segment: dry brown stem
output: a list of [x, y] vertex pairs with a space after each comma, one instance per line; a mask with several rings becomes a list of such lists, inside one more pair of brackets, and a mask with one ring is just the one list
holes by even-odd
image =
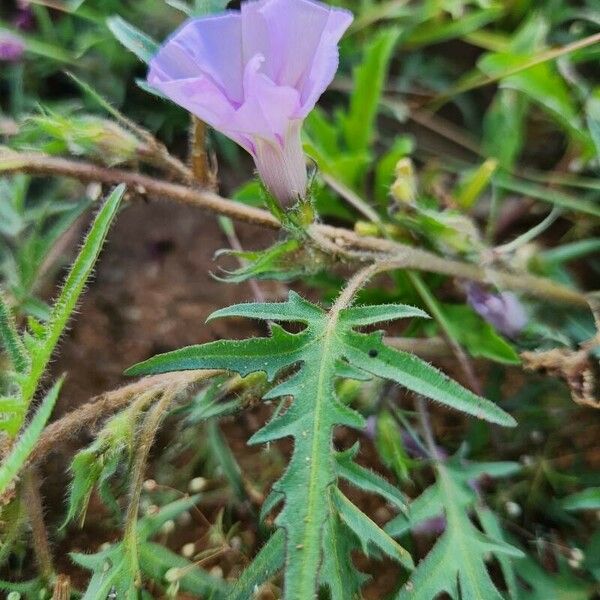
[[[356, 261], [361, 257], [366, 263], [384, 260], [396, 262], [396, 267], [437, 273], [496, 285], [500, 288], [516, 290], [552, 301], [565, 302], [585, 306], [588, 302], [583, 294], [546, 279], [523, 273], [512, 273], [441, 257], [426, 251], [393, 241], [371, 237], [361, 237], [351, 230], [320, 224], [313, 224], [308, 232], [322, 241], [326, 240], [327, 251], [345, 259]], [[0, 149], [0, 173], [22, 172], [34, 175], [63, 176], [75, 178], [84, 182], [100, 182], [108, 185], [125, 183], [131, 191], [139, 195], [167, 199], [200, 208], [241, 221], [275, 230], [282, 228], [280, 222], [269, 212], [226, 199], [210, 191], [167, 182], [134, 172], [107, 168], [89, 163], [53, 157], [37, 153], [23, 153]]]

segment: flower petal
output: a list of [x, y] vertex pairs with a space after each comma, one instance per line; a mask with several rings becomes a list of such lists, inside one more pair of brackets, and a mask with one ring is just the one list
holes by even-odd
[[232, 105], [239, 105], [243, 100], [243, 72], [241, 34], [241, 18], [239, 13], [230, 12], [207, 18], [188, 20], [167, 40], [150, 64], [149, 82], [153, 85], [158, 81], [192, 78], [201, 75], [210, 77]]
[[266, 57], [262, 71], [278, 85], [294, 87], [300, 92], [302, 105], [302, 117], [307, 114], [334, 76], [338, 63], [337, 43], [353, 19], [348, 11], [331, 8], [327, 5], [309, 0], [260, 0], [242, 3], [242, 24], [243, 54], [245, 62], [258, 53]]
[[313, 61], [312, 67], [305, 80], [301, 94], [302, 111], [301, 116], [306, 116], [314, 107], [319, 98], [332, 81], [339, 66], [339, 53], [338, 44], [341, 38], [352, 22], [354, 16], [346, 10], [331, 9], [329, 16]]
[[230, 127], [241, 133], [257, 136], [283, 145], [283, 140], [287, 134], [290, 121], [299, 108], [299, 94], [295, 89], [285, 86], [278, 86], [268, 77], [259, 71], [264, 58], [257, 54], [246, 66], [244, 78], [244, 88], [245, 102], [237, 111]]

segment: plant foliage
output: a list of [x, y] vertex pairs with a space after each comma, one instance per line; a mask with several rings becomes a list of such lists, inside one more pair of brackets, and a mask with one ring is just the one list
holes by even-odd
[[[268, 511], [284, 501], [275, 523], [286, 532], [285, 590], [287, 598], [312, 598], [320, 584], [329, 588], [332, 598], [341, 599], [358, 593], [364, 579], [351, 566], [349, 553], [359, 540], [364, 553], [383, 552], [409, 568], [413, 568], [410, 555], [346, 498], [335, 484], [339, 476], [348, 473], [353, 484], [390, 496], [389, 486], [382, 486], [375, 477], [365, 484], [369, 477], [345, 455], [345, 460], [336, 461], [332, 441], [332, 430], [340, 424], [362, 430], [365, 421], [358, 413], [341, 403], [335, 391], [335, 379], [341, 377], [360, 380], [370, 376], [385, 378], [451, 407], [502, 425], [514, 425], [513, 419], [494, 404], [468, 391], [413, 355], [394, 350], [383, 345], [381, 333], [360, 333], [357, 328], [397, 319], [427, 316], [419, 309], [401, 305], [387, 305], [333, 309], [328, 313], [291, 292], [285, 303], [262, 303], [238, 305], [217, 311], [209, 319], [238, 316], [280, 322], [298, 322], [306, 327], [299, 333], [290, 333], [279, 325], [271, 324], [271, 337], [234, 341], [221, 341], [186, 348], [155, 357], [128, 370], [128, 374], [135, 375], [191, 369], [218, 368], [245, 375], [261, 371], [278, 384], [263, 397], [267, 400], [280, 399], [271, 421], [249, 441], [254, 444], [266, 443], [290, 436], [294, 438], [294, 451], [285, 474], [273, 487], [266, 505]], [[345, 467], [339, 473], [335, 462]]]

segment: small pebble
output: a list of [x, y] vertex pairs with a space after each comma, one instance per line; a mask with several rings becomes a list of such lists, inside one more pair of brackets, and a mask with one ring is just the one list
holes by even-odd
[[195, 543], [188, 543], [181, 547], [180, 554], [186, 558], [190, 558], [194, 556], [195, 552]]
[[174, 531], [176, 527], [175, 522], [172, 520], [167, 520], [161, 527], [161, 532], [168, 535]]
[[529, 467], [533, 465], [534, 461], [532, 457], [528, 455], [523, 455], [520, 457], [520, 461], [524, 466]]
[[219, 578], [223, 578], [223, 571], [221, 567], [217, 565], [213, 567], [212, 567], [209, 572], [213, 577]]
[[201, 477], [195, 477], [188, 483], [188, 488], [190, 492], [195, 493], [202, 491], [206, 486], [207, 482], [205, 478]]
[[572, 559], [576, 561], [581, 562], [584, 560], [585, 556], [584, 552], [579, 548], [576, 547], [571, 549], [570, 555]]
[[505, 509], [508, 515], [515, 518], [520, 516], [522, 514], [522, 510], [521, 506], [517, 503], [513, 501], [509, 501], [505, 503]]
[[537, 430], [533, 430], [530, 435], [531, 439], [534, 443], [538, 444], [542, 443], [544, 439], [544, 435], [541, 431]]
[[153, 479], [148, 479], [144, 481], [143, 485], [143, 489], [148, 492], [151, 492], [156, 490], [157, 486], [157, 482]]
[[192, 520], [191, 514], [187, 511], [186, 511], [182, 513], [177, 517], [177, 522], [180, 526], [184, 526], [189, 524]]

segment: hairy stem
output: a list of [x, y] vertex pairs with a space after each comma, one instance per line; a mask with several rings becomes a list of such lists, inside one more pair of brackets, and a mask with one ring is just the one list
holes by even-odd
[[76, 434], [83, 428], [93, 424], [116, 412], [131, 403], [133, 399], [150, 391], [155, 391], [156, 395], [172, 387], [176, 387], [179, 393], [194, 384], [214, 377], [223, 372], [216, 370], [197, 370], [193, 371], [178, 372], [146, 377], [136, 382], [94, 398], [87, 403], [46, 427], [29, 458], [29, 464], [35, 464], [47, 458], [55, 447]]
[[54, 573], [53, 563], [47, 531], [44, 521], [42, 501], [39, 488], [39, 475], [36, 469], [32, 467], [25, 472], [23, 479], [23, 484], [24, 498], [32, 535], [33, 542], [32, 546], [34, 551], [37, 565], [41, 576], [45, 581], [50, 581]]
[[[383, 259], [396, 262], [397, 267], [437, 273], [496, 285], [500, 288], [516, 290], [545, 299], [587, 306], [586, 298], [583, 294], [546, 279], [524, 273], [511, 273], [441, 257], [432, 253], [397, 242], [373, 237], [362, 237], [350, 230], [321, 224], [315, 224], [308, 228], [329, 241], [329, 252], [334, 248], [338, 249], [337, 255], [354, 260], [362, 256], [354, 251], [361, 250], [368, 253], [362, 260], [371, 262]], [[166, 182], [130, 171], [105, 168], [89, 163], [52, 157], [37, 153], [21, 153], [0, 148], [0, 173], [24, 172], [34, 175], [58, 175], [72, 177], [84, 182], [99, 182], [108, 184], [125, 183], [138, 194], [167, 199], [204, 209], [242, 221], [275, 230], [281, 228], [279, 221], [269, 212], [223, 198], [215, 193]]]
[[56, 582], [54, 586], [52, 600], [70, 600], [71, 596], [71, 583], [70, 578], [66, 575], [61, 574], [57, 576]]
[[440, 460], [440, 457], [434, 437], [429, 414], [425, 400], [419, 396], [416, 401], [417, 409], [425, 444], [429, 454], [434, 460]]
[[150, 410], [144, 421], [139, 437], [137, 449], [132, 469], [132, 478], [129, 501], [126, 517], [123, 540], [133, 559], [133, 563], [137, 565], [137, 545], [136, 530], [138, 519], [140, 498], [150, 451], [158, 429], [168, 407], [172, 402], [177, 393], [177, 387], [172, 387], [164, 391], [161, 398]]

